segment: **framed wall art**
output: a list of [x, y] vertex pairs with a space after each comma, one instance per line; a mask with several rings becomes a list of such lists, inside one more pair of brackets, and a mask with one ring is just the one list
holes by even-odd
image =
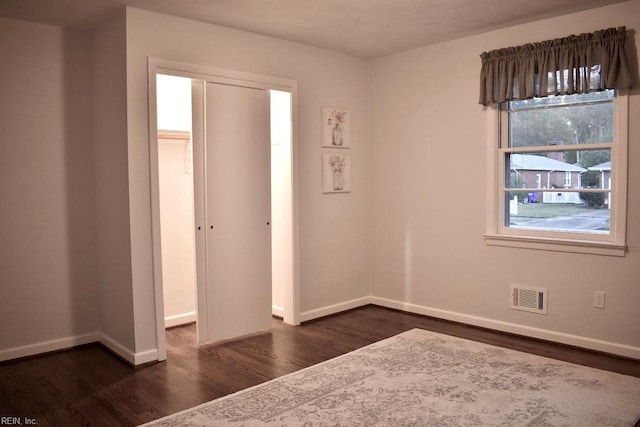
[[322, 147], [341, 148], [350, 148], [350, 127], [351, 113], [349, 109], [336, 107], [322, 107]]
[[330, 193], [351, 192], [351, 158], [349, 154], [335, 153], [329, 152], [322, 155], [323, 163], [323, 193]]

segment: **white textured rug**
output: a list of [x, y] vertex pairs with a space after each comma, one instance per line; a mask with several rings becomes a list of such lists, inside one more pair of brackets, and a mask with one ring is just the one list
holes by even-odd
[[640, 378], [603, 371], [418, 329], [415, 329], [308, 368], [147, 424], [153, 426], [373, 426], [633, 426], [640, 416]]

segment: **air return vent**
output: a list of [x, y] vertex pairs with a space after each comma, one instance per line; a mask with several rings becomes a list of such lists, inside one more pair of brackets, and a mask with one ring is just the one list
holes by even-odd
[[528, 286], [512, 284], [510, 287], [511, 294], [510, 303], [510, 307], [513, 309], [531, 312], [541, 314], [547, 314], [547, 289], [545, 288], [532, 287]]

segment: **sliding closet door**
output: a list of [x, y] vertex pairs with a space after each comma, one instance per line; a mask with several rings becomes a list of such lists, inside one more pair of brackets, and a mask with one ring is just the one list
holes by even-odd
[[269, 91], [214, 83], [206, 83], [205, 133], [206, 255], [207, 341], [216, 341], [262, 330], [270, 327], [271, 317], [271, 241], [270, 218], [270, 99]]

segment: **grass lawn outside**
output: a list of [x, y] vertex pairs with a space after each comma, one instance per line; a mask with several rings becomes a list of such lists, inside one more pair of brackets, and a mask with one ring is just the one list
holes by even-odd
[[518, 214], [512, 216], [517, 217], [540, 218], [547, 218], [563, 216], [570, 216], [576, 214], [589, 212], [595, 210], [606, 209], [604, 208], [597, 208], [580, 205], [561, 203], [531, 203], [527, 204], [518, 204]]

